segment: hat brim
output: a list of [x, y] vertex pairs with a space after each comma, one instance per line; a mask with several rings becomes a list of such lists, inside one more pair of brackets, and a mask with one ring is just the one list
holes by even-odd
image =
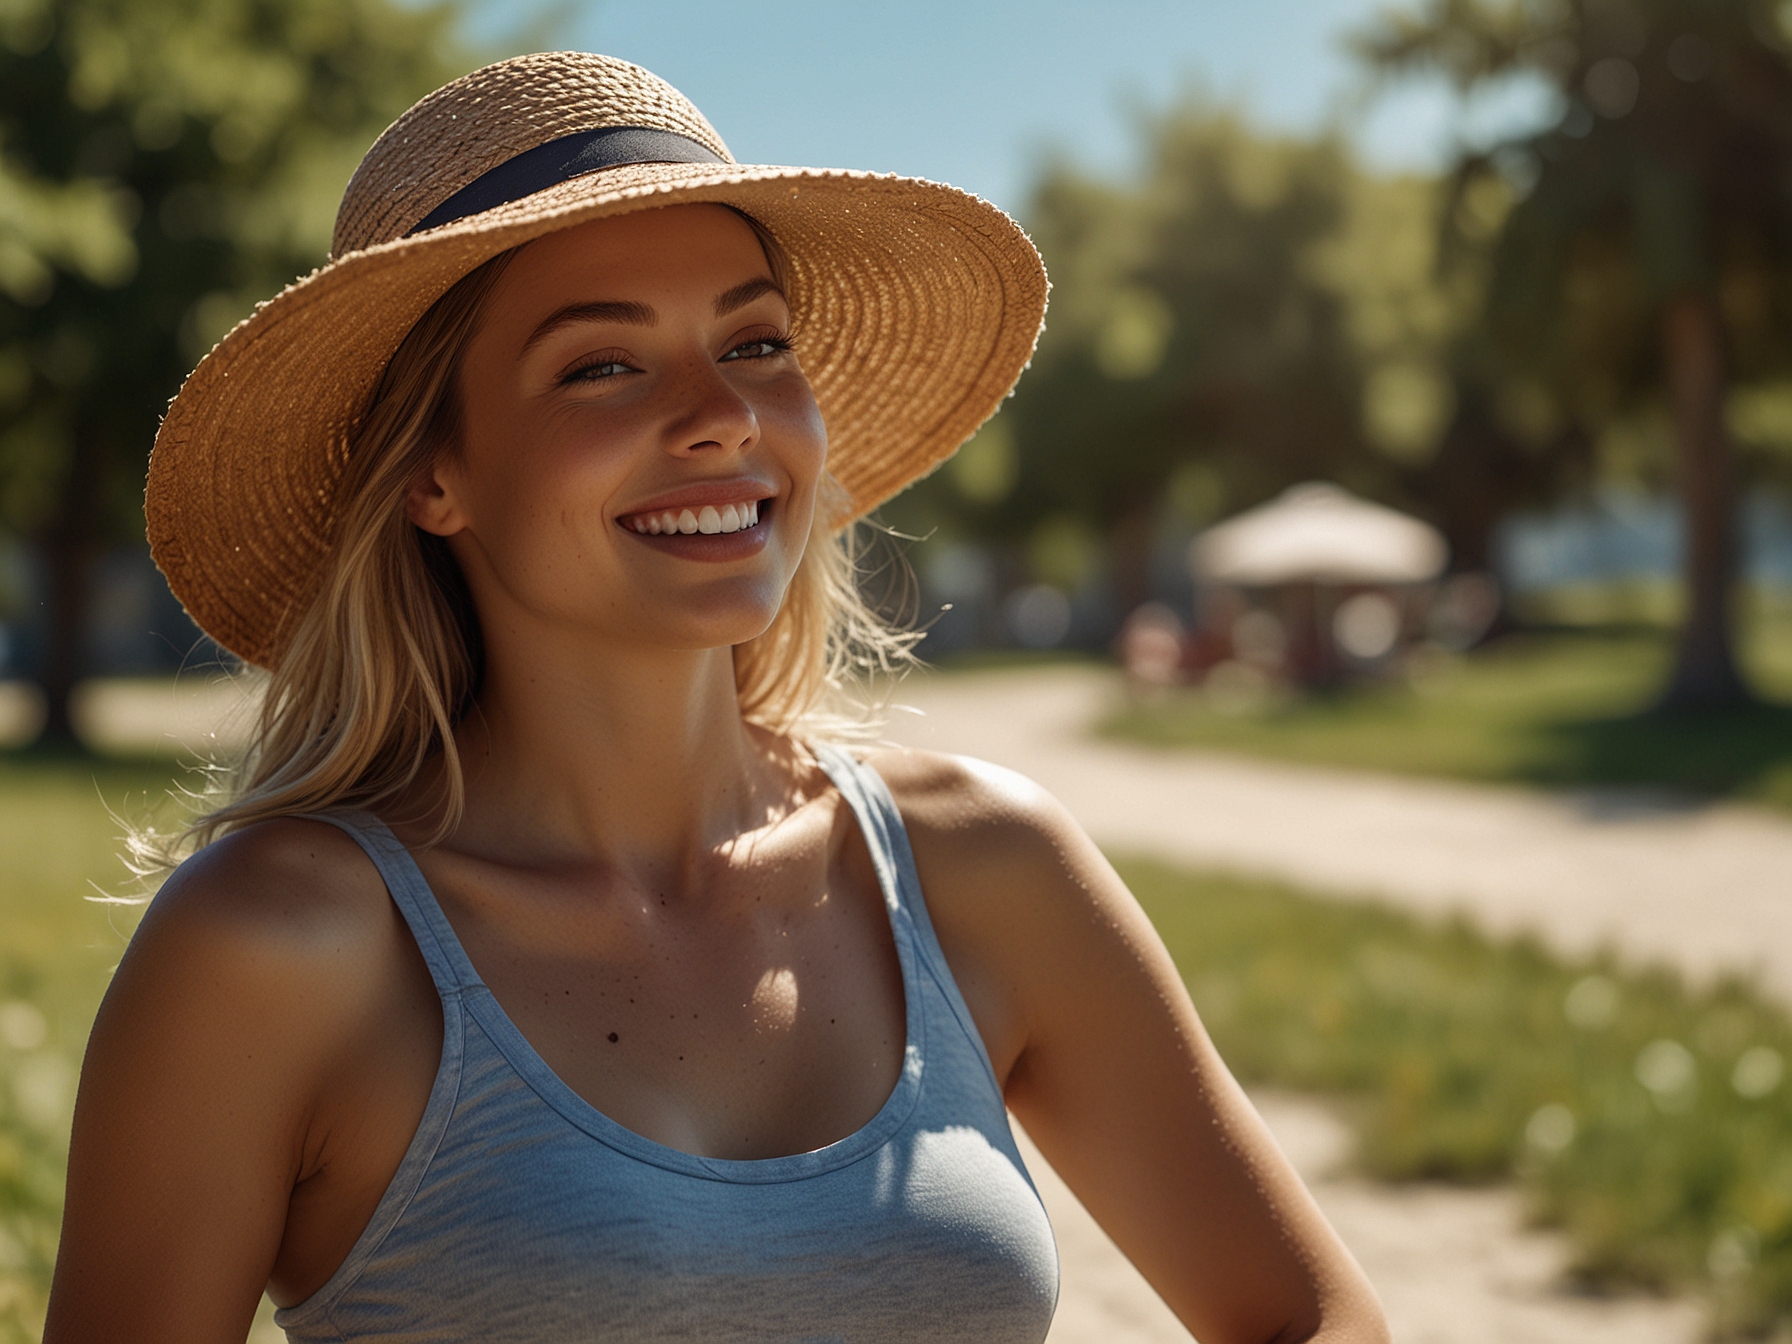
[[926, 180], [842, 170], [707, 164], [637, 164], [595, 172], [452, 224], [338, 257], [260, 306], [201, 361], [169, 408], [151, 454], [145, 506], [151, 553], [190, 616], [213, 640], [251, 664], [274, 665], [290, 622], [314, 596], [331, 542], [336, 493], [347, 464], [350, 436], [390, 358], [418, 319], [456, 282], [487, 259], [540, 236], [595, 219], [677, 204], [711, 202], [735, 206], [765, 225], [786, 253], [793, 331], [829, 432], [829, 467], [852, 501], [843, 526], [940, 464], [999, 407], [1031, 357], [1043, 316], [1048, 283], [1036, 250], [1012, 219], [976, 196]]

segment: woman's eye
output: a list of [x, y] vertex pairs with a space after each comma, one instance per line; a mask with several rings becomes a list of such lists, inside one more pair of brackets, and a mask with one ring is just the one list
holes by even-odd
[[627, 373], [629, 366], [620, 360], [605, 360], [600, 364], [588, 364], [580, 369], [573, 369], [572, 374], [573, 378], [583, 378], [589, 382], [598, 378], [613, 378], [620, 373]]
[[753, 359], [769, 357], [786, 352], [793, 348], [788, 338], [773, 336], [753, 339], [736, 346], [723, 356], [723, 360]]
[[631, 371], [631, 366], [621, 360], [605, 359], [576, 368], [567, 375], [566, 381], [601, 381]]

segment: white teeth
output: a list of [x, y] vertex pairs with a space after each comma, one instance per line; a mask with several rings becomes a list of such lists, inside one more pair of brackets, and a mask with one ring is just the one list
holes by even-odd
[[720, 506], [704, 505], [694, 512], [689, 508], [652, 515], [637, 515], [626, 523], [638, 533], [646, 535], [704, 534], [709, 535], [732, 533], [757, 526], [760, 520], [760, 500]]

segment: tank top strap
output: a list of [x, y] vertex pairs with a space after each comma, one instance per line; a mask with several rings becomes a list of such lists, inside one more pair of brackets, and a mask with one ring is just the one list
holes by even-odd
[[876, 770], [839, 747], [824, 743], [808, 743], [811, 751], [852, 809], [859, 822], [890, 909], [892, 925], [899, 937], [910, 936], [918, 964], [935, 986], [946, 1010], [955, 1021], [998, 1097], [1001, 1092], [981, 1034], [957, 984], [931, 921], [906, 827], [886, 782]]
[[342, 810], [308, 815], [308, 819], [323, 822], [338, 828], [355, 840], [372, 861], [411, 932], [441, 997], [448, 1000], [482, 984], [422, 873], [408, 849], [377, 816], [362, 810]]
[[967, 1027], [971, 1025], [931, 924], [907, 830], [888, 785], [876, 770], [836, 745], [814, 742], [806, 744], [857, 816], [894, 921], [912, 926], [923, 962], [935, 980], [940, 981], [950, 1004]]
[[919, 891], [919, 879], [899, 812], [885, 782], [877, 772], [842, 748], [828, 743], [812, 742], [806, 744], [851, 809], [866, 840], [879, 883], [892, 913], [916, 917], [914, 893]]

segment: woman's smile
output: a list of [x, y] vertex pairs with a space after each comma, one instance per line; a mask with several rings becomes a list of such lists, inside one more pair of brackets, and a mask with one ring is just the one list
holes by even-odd
[[679, 558], [717, 562], [746, 558], [761, 552], [770, 536], [774, 500], [770, 495], [742, 500], [696, 501], [636, 511], [617, 519], [623, 530], [638, 541]]
[[624, 523], [642, 535], [701, 534], [708, 535], [733, 533], [760, 524], [758, 501], [750, 501], [737, 506], [731, 503], [717, 507], [710, 504], [699, 505], [694, 514], [691, 507], [657, 513], [638, 514]]

